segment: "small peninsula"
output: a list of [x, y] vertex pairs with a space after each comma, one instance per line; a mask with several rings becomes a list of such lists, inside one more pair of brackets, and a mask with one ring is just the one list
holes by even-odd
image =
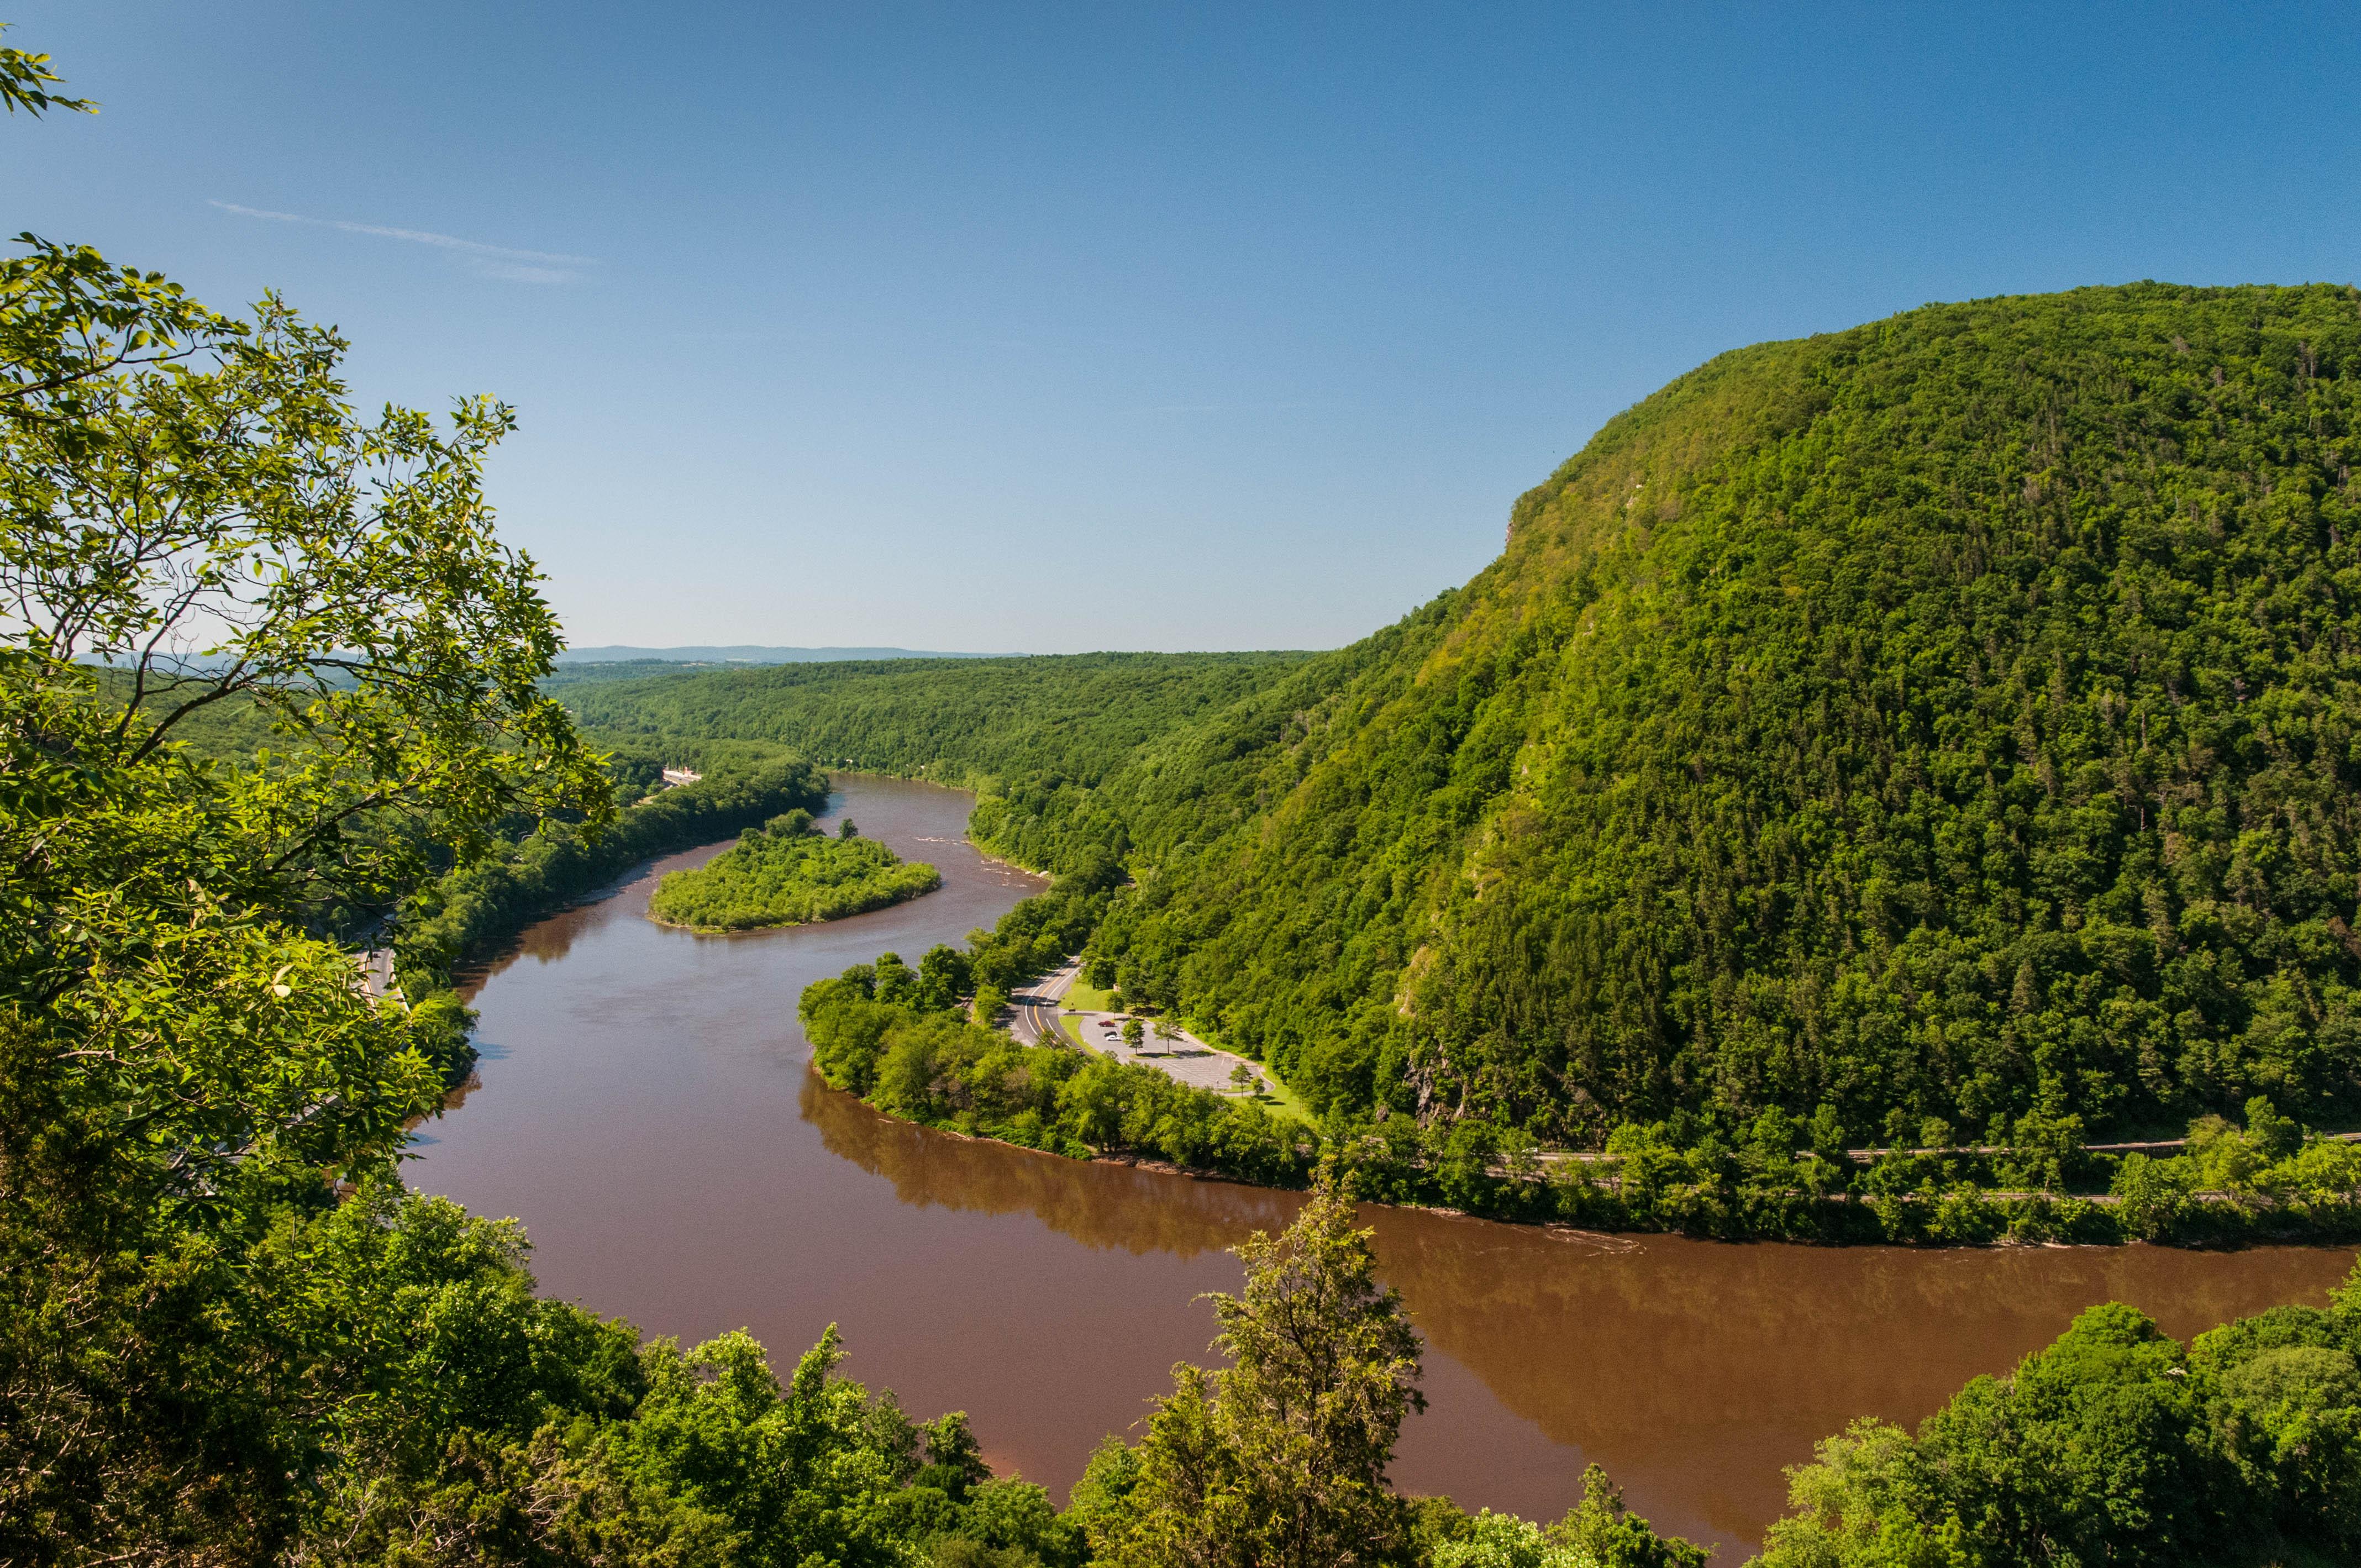
[[936, 890], [942, 880], [934, 865], [904, 861], [883, 843], [859, 836], [849, 821], [839, 838], [828, 838], [816, 828], [810, 813], [798, 807], [743, 831], [735, 846], [699, 868], [664, 876], [650, 902], [650, 918], [703, 933], [720, 933], [827, 921], [882, 908]]

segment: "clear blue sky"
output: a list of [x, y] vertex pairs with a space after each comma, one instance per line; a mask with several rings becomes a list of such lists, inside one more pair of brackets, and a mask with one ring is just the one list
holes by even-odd
[[5, 223], [170, 272], [219, 307], [275, 289], [353, 337], [356, 393], [439, 408], [456, 392], [494, 392], [522, 415], [491, 479], [506, 534], [535, 554], [576, 642], [877, 643], [962, 651], [1335, 646], [1470, 576], [1498, 552], [1508, 506], [1616, 411], [1723, 348], [1848, 325], [1928, 302], [2147, 278], [2209, 283], [2361, 278], [2361, 12], [2350, 6], [1630, 6], [644, 5], [18, 0], [10, 42], [46, 52], [104, 113], [0, 126]]

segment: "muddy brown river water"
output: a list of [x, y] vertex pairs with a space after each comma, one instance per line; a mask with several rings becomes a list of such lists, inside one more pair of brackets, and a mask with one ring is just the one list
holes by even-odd
[[[803, 985], [890, 948], [908, 959], [993, 922], [1042, 883], [981, 857], [961, 837], [970, 795], [928, 785], [840, 775], [829, 814], [942, 871], [943, 889], [909, 904], [818, 927], [713, 938], [657, 927], [644, 917], [654, 875], [717, 853], [719, 845], [645, 867], [607, 897], [542, 921], [476, 982], [481, 1082], [420, 1137], [411, 1184], [527, 1223], [544, 1290], [688, 1342], [744, 1326], [785, 1362], [838, 1322], [851, 1354], [847, 1369], [920, 1414], [967, 1409], [993, 1463], [1065, 1493], [1101, 1435], [1130, 1427], [1180, 1358], [1204, 1359], [1213, 1319], [1196, 1293], [1236, 1286], [1229, 1245], [1294, 1213], [1293, 1195], [1041, 1156], [894, 1124], [816, 1078], [794, 1012]], [[1717, 1245], [1674, 1238], [1599, 1238], [1371, 1207], [1378, 1256], [1426, 1339], [1428, 1412], [1409, 1423], [1395, 1472], [1401, 1486], [1543, 1518], [1564, 1511], [1586, 1462], [1601, 1462], [1657, 1527], [1718, 1543], [1720, 1564], [1741, 1562], [1784, 1502], [1782, 1471], [1858, 1415], [1916, 1422], [1975, 1374], [2004, 1371], [2094, 1301], [2132, 1301], [2179, 1337], [2278, 1302], [2320, 1302], [2353, 1263], [2350, 1252], [2295, 1248], [2203, 1254], [2152, 1248], [1927, 1251]]]

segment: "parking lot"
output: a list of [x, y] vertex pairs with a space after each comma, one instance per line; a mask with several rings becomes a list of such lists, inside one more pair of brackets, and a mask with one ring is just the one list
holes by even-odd
[[1124, 1014], [1097, 1012], [1069, 1012], [1061, 1014], [1071, 1036], [1078, 1036], [1086, 1047], [1122, 1060], [1157, 1069], [1184, 1084], [1227, 1092], [1236, 1091], [1230, 1074], [1244, 1064], [1261, 1081], [1261, 1069], [1240, 1056], [1218, 1050], [1173, 1025], [1163, 1025], [1173, 1031], [1170, 1038], [1157, 1035], [1158, 1021], [1143, 1019], [1143, 1037], [1136, 1049], [1122, 1039]]

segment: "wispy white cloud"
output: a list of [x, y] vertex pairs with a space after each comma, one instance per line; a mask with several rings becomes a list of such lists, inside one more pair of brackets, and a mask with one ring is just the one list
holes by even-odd
[[500, 247], [434, 232], [311, 216], [256, 208], [212, 199], [208, 204], [237, 215], [393, 239], [436, 247], [454, 253], [481, 276], [539, 285], [568, 282], [579, 275], [574, 269], [598, 264], [595, 258]]

